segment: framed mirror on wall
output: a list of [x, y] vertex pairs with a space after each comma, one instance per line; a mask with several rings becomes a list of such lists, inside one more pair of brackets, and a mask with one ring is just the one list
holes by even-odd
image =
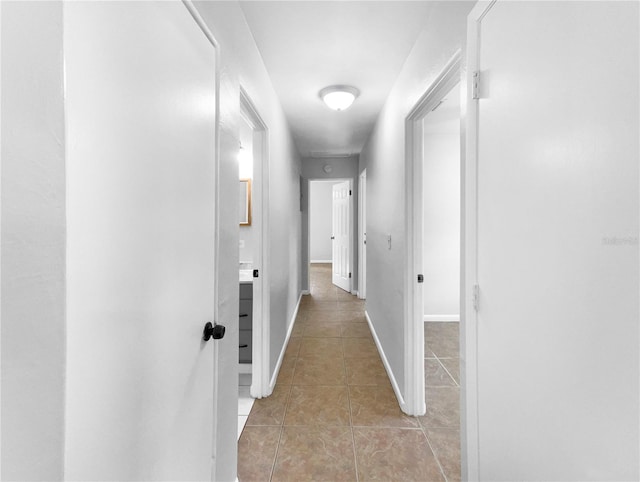
[[240, 179], [239, 199], [240, 203], [240, 207], [239, 211], [240, 215], [240, 219], [239, 224], [242, 225], [247, 226], [251, 225], [251, 179]]

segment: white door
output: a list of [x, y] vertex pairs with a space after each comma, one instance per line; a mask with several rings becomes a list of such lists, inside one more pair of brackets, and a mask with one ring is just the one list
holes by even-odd
[[203, 481], [212, 479], [214, 391], [216, 344], [228, 341], [203, 341], [203, 326], [214, 318], [214, 298], [216, 102], [215, 50], [182, 2], [69, 2], [64, 6], [65, 38], [67, 145], [68, 290], [65, 477], [70, 480], [174, 480]]
[[351, 185], [350, 181], [345, 181], [334, 185], [332, 194], [333, 206], [332, 205], [333, 218], [332, 222], [333, 226], [332, 268], [333, 270], [332, 283], [346, 291], [351, 292], [350, 252], [351, 248], [350, 237], [350, 231]]
[[480, 98], [477, 102], [477, 282], [479, 286], [477, 387], [479, 434], [479, 479], [486, 480], [638, 480], [638, 265], [639, 65], [638, 4], [634, 2], [498, 2], [482, 18], [484, 3], [474, 12], [480, 26], [477, 38], [471, 25], [472, 52], [479, 44], [478, 65], [471, 64], [470, 73], [480, 71]]

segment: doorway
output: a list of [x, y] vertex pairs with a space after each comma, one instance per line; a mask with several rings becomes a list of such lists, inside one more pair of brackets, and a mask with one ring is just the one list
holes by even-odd
[[407, 196], [407, 303], [405, 364], [407, 376], [406, 394], [407, 409], [414, 415], [440, 413], [439, 429], [427, 435], [435, 453], [455, 450], [457, 463], [446, 468], [448, 478], [461, 478], [460, 451], [460, 401], [462, 396], [460, 378], [460, 281], [461, 249], [460, 241], [461, 211], [461, 54], [459, 50], [407, 117]]
[[309, 274], [311, 264], [323, 264], [331, 267], [331, 278], [332, 284], [349, 294], [353, 294], [354, 281], [353, 230], [353, 196], [352, 179], [309, 180]]
[[[458, 363], [459, 345], [459, 331], [455, 325], [445, 325], [460, 320], [460, 207], [460, 99], [461, 52], [458, 51], [411, 112], [406, 123], [408, 153], [406, 175], [407, 237], [406, 294], [405, 362], [407, 377], [406, 394], [407, 408], [412, 415], [425, 413], [425, 379], [434, 376], [459, 389]], [[436, 341], [447, 345], [446, 349], [438, 348], [443, 358], [452, 358], [445, 365], [431, 348]], [[429, 323], [429, 333], [435, 340], [425, 340], [425, 322]]]
[[240, 96], [239, 149], [238, 157], [241, 205], [239, 224], [239, 341], [238, 356], [239, 368], [238, 437], [250, 412], [254, 399], [268, 396], [269, 378], [268, 368], [269, 352], [269, 306], [268, 225], [268, 185], [267, 128], [247, 93], [241, 88]]

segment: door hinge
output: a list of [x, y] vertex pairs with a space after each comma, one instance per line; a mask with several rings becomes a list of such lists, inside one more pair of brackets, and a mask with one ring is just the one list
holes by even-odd
[[259, 276], [259, 271], [258, 269], [254, 269], [253, 272], [253, 276], [254, 278], [258, 278]]
[[474, 309], [476, 312], [479, 311], [479, 284], [478, 286], [477, 284], [473, 286], [473, 290], [472, 299]]
[[419, 283], [423, 283], [424, 281], [424, 276], [422, 274], [418, 274], [417, 277], [417, 282]]
[[480, 99], [480, 73], [479, 71], [475, 71], [472, 75], [472, 98], [475, 99]]
[[352, 276], [352, 273], [349, 273], [349, 278], [353, 277]]

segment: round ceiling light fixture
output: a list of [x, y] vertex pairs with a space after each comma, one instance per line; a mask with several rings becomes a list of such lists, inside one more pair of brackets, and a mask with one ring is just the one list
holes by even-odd
[[359, 90], [355, 87], [343, 85], [334, 85], [322, 89], [319, 93], [320, 98], [323, 100], [328, 107], [334, 110], [339, 111], [345, 110], [350, 107], [359, 94]]

